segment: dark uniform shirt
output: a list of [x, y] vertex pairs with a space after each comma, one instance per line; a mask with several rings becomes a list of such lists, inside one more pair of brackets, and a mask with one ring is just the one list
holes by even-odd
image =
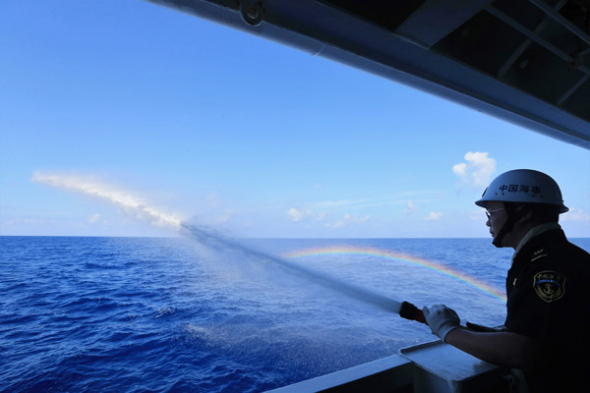
[[590, 254], [568, 242], [561, 229], [552, 229], [541, 233], [525, 243], [515, 256], [507, 277], [507, 317], [505, 325], [509, 331], [533, 338], [541, 345], [541, 351], [532, 370], [524, 372], [531, 391], [566, 392], [590, 392]]

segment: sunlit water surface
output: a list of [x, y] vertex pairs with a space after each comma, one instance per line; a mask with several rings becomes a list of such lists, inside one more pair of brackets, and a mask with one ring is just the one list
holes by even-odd
[[[397, 353], [400, 348], [435, 339], [426, 326], [323, 287], [270, 261], [263, 261], [243, 253], [213, 251], [185, 239], [37, 237], [0, 237], [0, 391], [5, 392], [198, 392], [260, 392]], [[494, 325], [504, 322], [504, 303], [486, 289], [484, 285], [502, 293], [511, 252], [494, 248], [488, 239], [349, 239], [345, 240], [248, 240], [247, 245], [305, 267], [394, 299], [409, 301], [419, 306], [442, 302], [454, 308], [464, 320]], [[573, 239], [575, 243], [590, 251], [590, 239]], [[444, 272], [448, 267], [460, 273], [459, 277]], [[348, 252], [326, 252], [341, 249]]]

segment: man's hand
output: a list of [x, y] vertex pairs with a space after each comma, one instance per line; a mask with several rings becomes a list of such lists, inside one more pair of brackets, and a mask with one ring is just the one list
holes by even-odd
[[455, 311], [443, 305], [435, 305], [430, 307], [424, 307], [423, 312], [426, 322], [429, 326], [434, 334], [444, 341], [448, 333], [460, 325], [460, 319]]

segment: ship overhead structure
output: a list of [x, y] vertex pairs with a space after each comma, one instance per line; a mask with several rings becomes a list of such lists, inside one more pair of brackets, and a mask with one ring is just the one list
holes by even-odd
[[348, 0], [148, 0], [299, 48], [311, 54], [326, 57], [438, 95], [566, 142], [590, 149], [590, 0], [471, 0], [410, 0], [406, 1]]

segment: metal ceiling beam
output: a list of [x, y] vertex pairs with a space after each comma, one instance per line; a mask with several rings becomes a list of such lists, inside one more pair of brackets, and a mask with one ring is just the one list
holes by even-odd
[[[527, 28], [512, 18], [492, 6], [487, 6], [485, 10], [524, 35], [533, 41], [540, 45], [565, 61], [574, 64], [576, 59], [570, 55], [532, 31]], [[590, 75], [590, 69], [582, 64], [575, 67], [585, 74]]]
[[[508, 70], [514, 63], [525, 51], [530, 45], [533, 41], [529, 38], [527, 38], [511, 55], [506, 61], [500, 68], [497, 74], [500, 77], [504, 76]], [[549, 16], [546, 16], [537, 27], [532, 31], [539, 36], [551, 19]], [[553, 9], [556, 11], [558, 11], [570, 0], [561, 0]]]
[[590, 36], [577, 26], [561, 15], [558, 11], [554, 9], [543, 1], [537, 0], [528, 0], [533, 4], [543, 11], [545, 13], [567, 29], [590, 46]]
[[[394, 32], [355, 15], [313, 0], [244, 0], [240, 3], [236, 0], [147, 0], [156, 3], [168, 6], [300, 49], [314, 55], [319, 55], [446, 98], [566, 142], [590, 149], [590, 122], [561, 108], [554, 103], [546, 102], [517, 87], [512, 86], [490, 75], [442, 53], [438, 53], [404, 34]], [[419, 24], [415, 22], [409, 23], [405, 29], [419, 38], [428, 42], [439, 39], [442, 34], [461, 19], [452, 17], [449, 22], [441, 23], [434, 33], [421, 33], [417, 31]], [[426, 23], [426, 13], [415, 17]], [[555, 96], [563, 97], [563, 91]]]
[[406, 36], [415, 41], [420, 43], [426, 47], [432, 46], [480, 12], [483, 7], [490, 4], [495, 0], [479, 0], [475, 1], [453, 0], [427, 0], [415, 11], [396, 29], [396, 33], [402, 35]]

